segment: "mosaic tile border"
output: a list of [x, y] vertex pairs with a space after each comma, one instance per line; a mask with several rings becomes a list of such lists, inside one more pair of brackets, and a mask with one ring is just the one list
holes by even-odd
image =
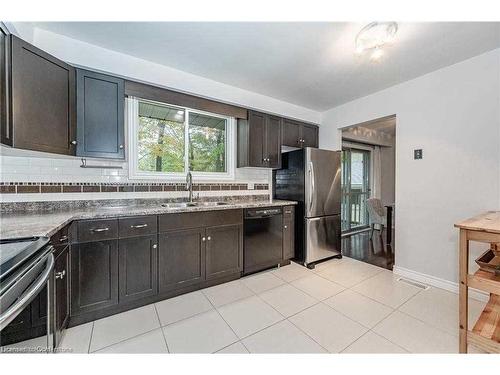
[[[181, 183], [83, 183], [69, 183], [47, 182], [0, 182], [0, 194], [51, 193], [95, 193], [148, 192], [186, 191], [185, 184]], [[250, 190], [247, 183], [214, 183], [196, 184], [193, 184], [193, 191], [219, 191]], [[269, 190], [269, 184], [254, 184], [254, 190]]]

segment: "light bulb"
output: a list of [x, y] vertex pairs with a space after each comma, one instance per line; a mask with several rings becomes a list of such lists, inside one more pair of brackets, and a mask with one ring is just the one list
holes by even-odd
[[384, 53], [382, 49], [378, 48], [376, 48], [373, 52], [370, 57], [370, 60], [376, 62], [380, 60]]

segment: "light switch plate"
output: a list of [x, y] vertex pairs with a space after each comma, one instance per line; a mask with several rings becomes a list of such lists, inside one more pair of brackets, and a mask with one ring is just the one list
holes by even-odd
[[414, 152], [414, 158], [415, 160], [422, 159], [423, 157], [423, 150], [421, 149], [415, 149]]

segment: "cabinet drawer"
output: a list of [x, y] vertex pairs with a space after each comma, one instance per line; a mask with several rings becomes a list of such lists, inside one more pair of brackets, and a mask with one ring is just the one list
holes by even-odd
[[155, 234], [157, 233], [157, 216], [136, 216], [138, 217], [122, 218], [118, 219], [119, 233], [119, 237], [132, 237], [144, 235]]
[[202, 212], [194, 212], [180, 213], [166, 214], [159, 216], [159, 231], [163, 232], [172, 230], [198, 228], [200, 227], [233, 224], [239, 224], [243, 222], [243, 211], [240, 209], [234, 209], [232, 210], [221, 210]]
[[283, 209], [284, 218], [285, 217], [293, 217], [295, 208], [293, 207], [295, 206], [285, 206]]
[[53, 246], [64, 245], [68, 243], [69, 241], [69, 225], [67, 225], [56, 233], [50, 238], [50, 241]]
[[78, 242], [101, 241], [99, 240], [113, 239], [118, 237], [118, 220], [114, 219], [108, 220], [100, 220], [82, 221], [78, 222]]

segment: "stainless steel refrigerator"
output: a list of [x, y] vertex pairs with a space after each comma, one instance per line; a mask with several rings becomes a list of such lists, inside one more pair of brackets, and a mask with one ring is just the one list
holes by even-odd
[[273, 173], [273, 183], [274, 195], [276, 199], [284, 199], [297, 201], [295, 220], [296, 229], [295, 236], [295, 259], [309, 267], [314, 267], [314, 263], [331, 257], [341, 257], [341, 152], [311, 148], [282, 153], [282, 168]]

